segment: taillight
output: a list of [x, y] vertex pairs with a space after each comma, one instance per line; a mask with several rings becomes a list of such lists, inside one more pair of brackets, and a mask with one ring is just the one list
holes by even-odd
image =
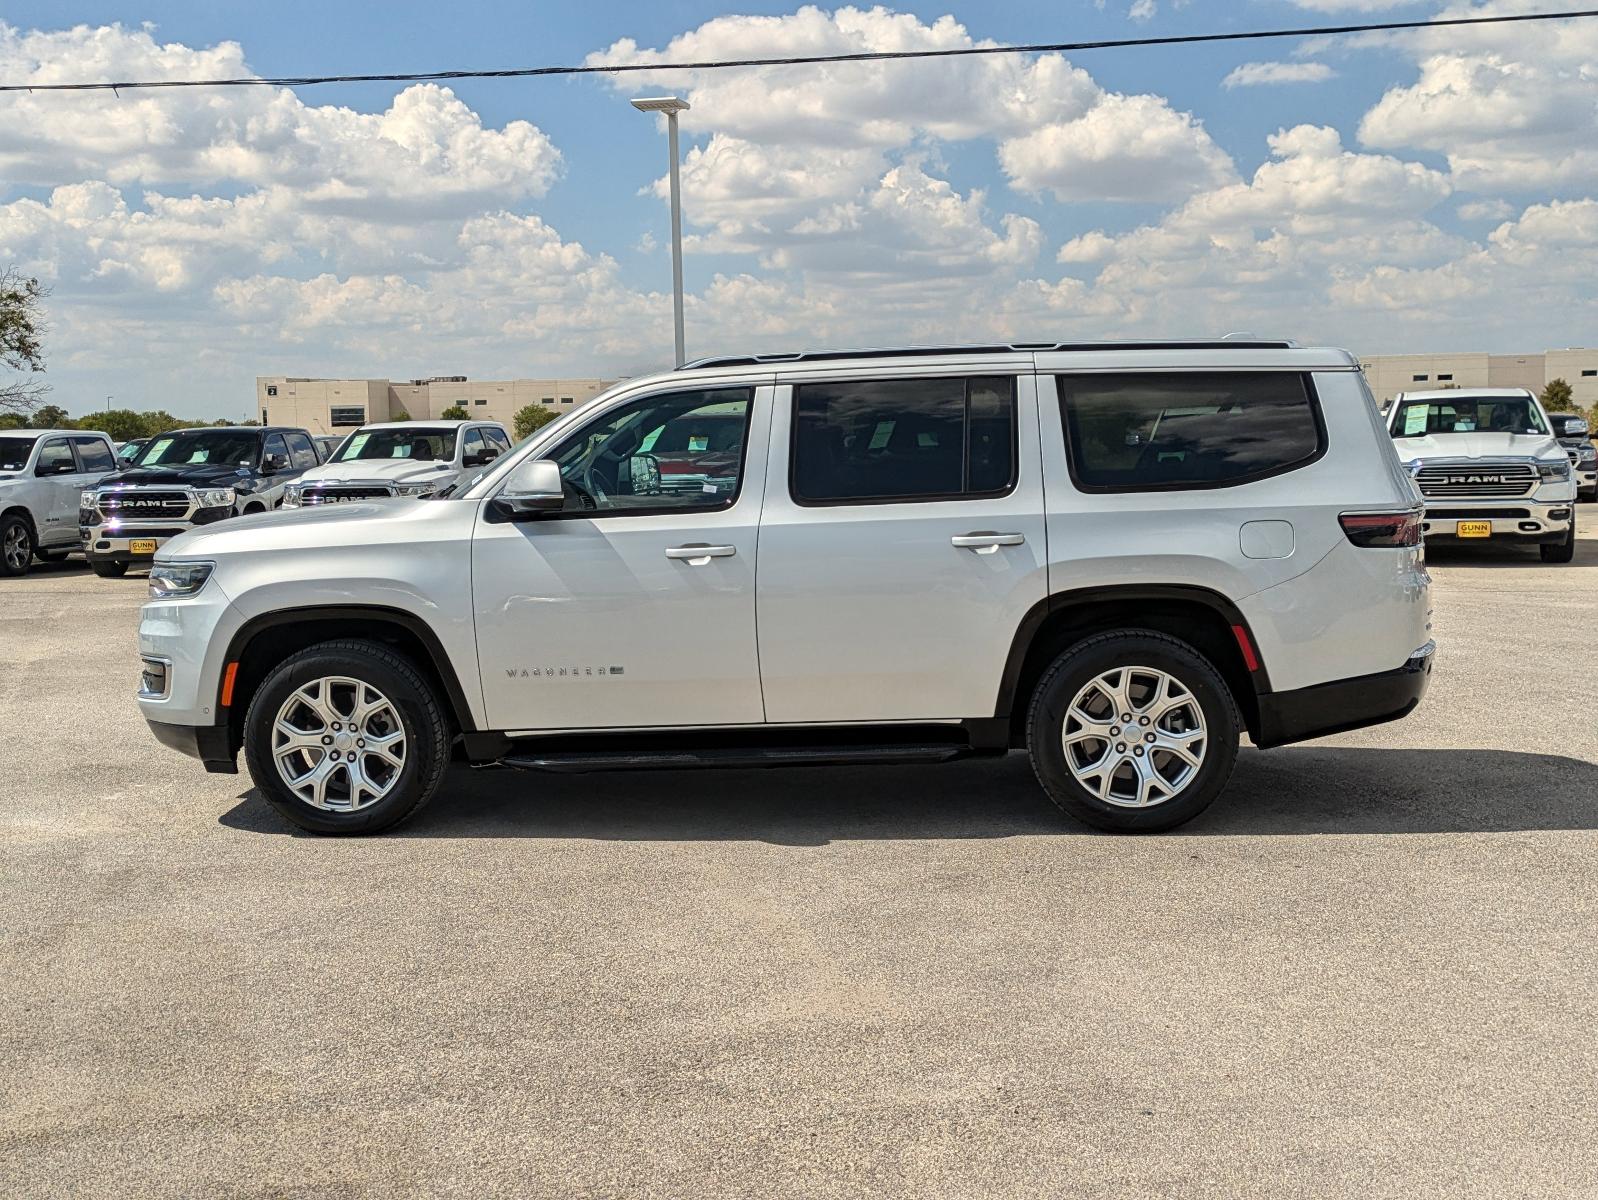
[[1414, 547], [1422, 544], [1422, 521], [1420, 512], [1407, 510], [1398, 512], [1380, 513], [1343, 514], [1339, 519], [1349, 541], [1358, 546], [1371, 548]]

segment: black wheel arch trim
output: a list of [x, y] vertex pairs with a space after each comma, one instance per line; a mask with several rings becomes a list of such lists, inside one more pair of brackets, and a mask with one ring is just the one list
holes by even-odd
[[1033, 605], [1022, 618], [1015, 634], [1002, 676], [994, 714], [997, 719], [1011, 719], [1027, 660], [1035, 639], [1049, 617], [1058, 612], [1088, 605], [1116, 601], [1174, 601], [1200, 604], [1214, 612], [1232, 628], [1242, 630], [1256, 658], [1257, 668], [1248, 672], [1256, 697], [1271, 692], [1268, 670], [1258, 658], [1258, 645], [1248, 620], [1234, 602], [1217, 591], [1193, 585], [1144, 585], [1130, 584], [1086, 587], [1055, 592]]
[[449, 655], [430, 626], [416, 615], [400, 609], [374, 605], [315, 605], [273, 611], [250, 619], [235, 633], [230, 641], [224, 665], [240, 662], [252, 641], [261, 633], [273, 628], [314, 620], [357, 620], [370, 623], [385, 623], [399, 627], [417, 638], [427, 652], [432, 667], [444, 687], [447, 701], [462, 733], [477, 733], [477, 726], [468, 700]]

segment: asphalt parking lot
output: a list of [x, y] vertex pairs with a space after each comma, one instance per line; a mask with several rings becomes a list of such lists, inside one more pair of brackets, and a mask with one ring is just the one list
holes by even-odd
[[1598, 1186], [1598, 669], [1598, 538], [1586, 537], [1572, 567], [1544, 567], [1533, 552], [1433, 555], [1439, 664], [1424, 708], [1406, 722], [1265, 754], [1244, 750], [1229, 796], [1179, 833], [1141, 840], [1094, 834], [1053, 815], [1021, 758], [941, 767], [557, 778], [457, 770], [432, 808], [398, 834], [364, 841], [299, 837], [249, 792], [247, 777], [213, 776], [150, 739], [132, 703], [142, 579], [96, 580], [78, 560], [0, 585], [0, 1194], [348, 1195], [421, 1191], [479, 1196], [987, 1194], [1082, 1196], [1589, 1194]]

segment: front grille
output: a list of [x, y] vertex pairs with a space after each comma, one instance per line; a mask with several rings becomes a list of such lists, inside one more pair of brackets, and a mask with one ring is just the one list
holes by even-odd
[[1524, 508], [1488, 508], [1450, 507], [1429, 509], [1428, 515], [1436, 520], [1479, 519], [1526, 519], [1532, 516], [1531, 510]]
[[1451, 466], [1437, 465], [1422, 467], [1416, 475], [1417, 482], [1424, 496], [1431, 498], [1459, 497], [1463, 498], [1516, 497], [1527, 495], [1536, 487], [1539, 472], [1533, 464], [1522, 462], [1482, 462]]
[[392, 488], [386, 485], [330, 485], [304, 489], [301, 499], [302, 504], [308, 506], [324, 504], [390, 498], [395, 494]]
[[187, 517], [192, 500], [185, 491], [134, 489], [101, 492], [97, 498], [97, 508], [104, 519], [170, 519]]

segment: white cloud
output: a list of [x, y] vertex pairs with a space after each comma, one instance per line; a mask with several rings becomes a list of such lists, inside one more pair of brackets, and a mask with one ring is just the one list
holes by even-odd
[[1298, 83], [1318, 83], [1328, 81], [1337, 77], [1337, 72], [1327, 64], [1318, 62], [1253, 62], [1240, 65], [1223, 79], [1222, 87], [1229, 88]]
[[[1420, 73], [1414, 83], [1390, 89], [1365, 116], [1359, 129], [1362, 142], [1375, 148], [1428, 150], [1445, 155], [1458, 185], [1477, 191], [1518, 193], [1560, 191], [1598, 186], [1598, 109], [1593, 100], [1598, 76], [1598, 21], [1570, 21], [1478, 27], [1464, 40], [1453, 31], [1423, 31], [1394, 42], [1415, 56]], [[1481, 4], [1457, 4], [1444, 11], [1451, 15], [1488, 15], [1546, 11], [1536, 0], [1491, 0]]]
[[1459, 217], [1468, 221], [1489, 220], [1502, 221], [1513, 214], [1515, 208], [1507, 202], [1502, 200], [1478, 200], [1461, 203], [1456, 210]]

